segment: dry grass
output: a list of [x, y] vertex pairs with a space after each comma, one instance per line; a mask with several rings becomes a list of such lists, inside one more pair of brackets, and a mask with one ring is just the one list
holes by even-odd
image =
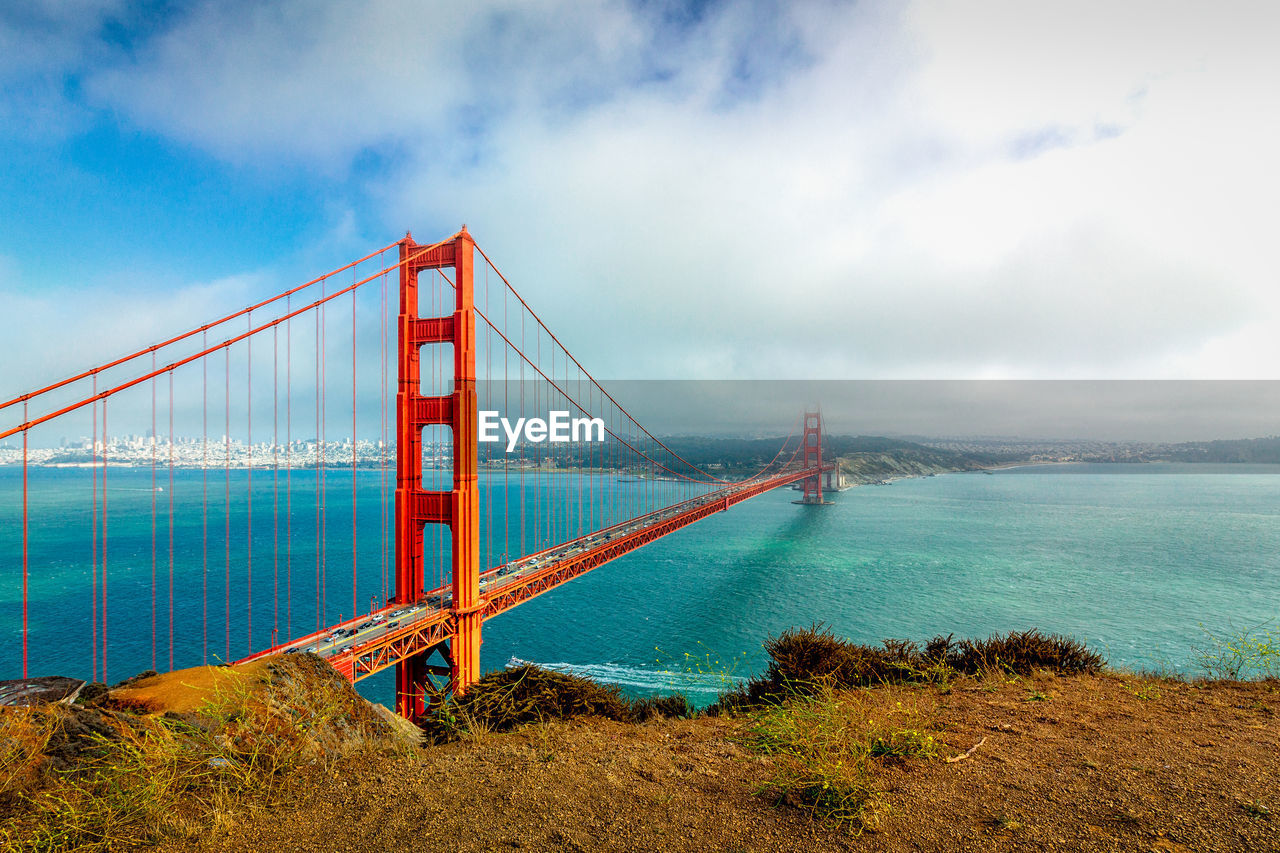
[[35, 708], [18, 707], [0, 709], [0, 805], [12, 802], [31, 792], [39, 784], [44, 754], [58, 725], [57, 715], [44, 713]]
[[144, 700], [136, 693], [145, 683], [98, 708], [47, 707], [0, 715], [6, 766], [5, 807], [0, 816], [0, 851], [112, 850], [148, 844], [163, 839], [194, 839], [212, 827], [226, 824], [249, 803], [270, 803], [289, 773], [305, 764], [324, 764], [360, 750], [396, 748], [388, 728], [324, 661], [298, 658], [262, 666], [258, 678], [210, 678], [201, 701], [190, 713], [137, 713], [140, 708], [156, 710], [154, 697]]
[[[941, 753], [933, 724], [935, 692], [946, 692], [957, 674], [976, 674], [983, 678], [1019, 679], [1034, 672], [1095, 673], [1102, 669], [1103, 659], [1073, 639], [1027, 631], [957, 642], [938, 636], [924, 647], [906, 640], [886, 640], [881, 647], [859, 645], [838, 638], [820, 624], [807, 629], [791, 629], [764, 643], [771, 660], [765, 673], [722, 695], [707, 713], [748, 713], [752, 719], [751, 746], [779, 757], [779, 769], [761, 789], [761, 793], [814, 814], [824, 821], [861, 830], [876, 829], [889, 807], [875, 782], [877, 766], [889, 761], [936, 758]], [[878, 707], [866, 688], [899, 684], [936, 686], [937, 691], [920, 691], [909, 705], [898, 699], [892, 708]], [[1045, 701], [1049, 694], [1033, 691], [1028, 700]]]
[[876, 695], [865, 690], [838, 690], [826, 685], [809, 695], [761, 708], [752, 719], [746, 743], [753, 748], [776, 758], [776, 772], [759, 790], [759, 794], [807, 811], [827, 823], [859, 831], [876, 829], [889, 810], [889, 803], [876, 781], [878, 765], [891, 761], [939, 758], [942, 749], [936, 739], [936, 708], [929, 693], [920, 693], [887, 705]]

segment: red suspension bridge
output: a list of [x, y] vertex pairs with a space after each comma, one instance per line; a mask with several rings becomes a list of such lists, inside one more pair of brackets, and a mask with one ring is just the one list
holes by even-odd
[[149, 660], [156, 669], [304, 651], [320, 654], [352, 681], [395, 667], [397, 711], [412, 718], [441, 685], [461, 691], [479, 677], [483, 622], [667, 534], [777, 487], [802, 483], [802, 504], [820, 504], [831, 465], [822, 460], [822, 416], [808, 411], [771, 459], [754, 473], [724, 478], [685, 459], [636, 420], [572, 355], [462, 227], [444, 242], [419, 246], [409, 235], [344, 267], [167, 340], [0, 403], [0, 466], [21, 472], [21, 507], [6, 507], [1, 600], [21, 605], [22, 676], [27, 678], [30, 647], [55, 641], [83, 660], [90, 678], [107, 680], [109, 662]]

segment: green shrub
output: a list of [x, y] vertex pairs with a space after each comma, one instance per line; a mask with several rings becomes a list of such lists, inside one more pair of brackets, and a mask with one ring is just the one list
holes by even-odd
[[508, 731], [528, 723], [582, 716], [595, 716], [620, 721], [644, 721], [657, 716], [672, 717], [690, 717], [694, 710], [683, 695], [658, 696], [632, 701], [625, 698], [616, 686], [599, 684], [584, 677], [547, 670], [531, 663], [485, 674], [462, 695], [444, 699], [422, 724], [429, 737], [438, 742], [452, 739], [464, 731]]
[[1208, 646], [1196, 649], [1199, 663], [1211, 678], [1237, 680], [1244, 678], [1280, 678], [1280, 630], [1264, 627], [1269, 623], [1262, 623], [1240, 631], [1230, 631], [1218, 634], [1201, 627], [1206, 635]]
[[810, 694], [824, 686], [847, 688], [900, 683], [943, 683], [957, 673], [975, 674], [992, 669], [1024, 675], [1043, 668], [1063, 673], [1093, 673], [1102, 670], [1104, 658], [1073, 639], [1032, 630], [993, 636], [985, 640], [954, 641], [951, 636], [934, 638], [922, 649], [913, 641], [888, 639], [879, 647], [852, 643], [835, 637], [829, 629], [820, 624], [804, 629], [790, 629], [775, 637], [769, 637], [764, 646], [771, 659], [765, 673], [722, 693], [706, 712], [713, 715], [731, 713], [779, 701], [792, 694]]
[[643, 722], [655, 718], [686, 718], [694, 716], [695, 710], [684, 695], [678, 693], [670, 695], [649, 697], [634, 701], [631, 705], [631, 719], [635, 722]]
[[1039, 669], [1049, 669], [1063, 674], [1094, 673], [1101, 671], [1105, 664], [1103, 657], [1075, 639], [1051, 634], [1047, 635], [1033, 629], [1028, 631], [1012, 632], [1003, 636], [996, 634], [985, 640], [966, 640], [955, 644], [936, 638], [930, 645], [945, 663], [958, 672], [973, 674], [989, 670], [1001, 670], [1020, 675], [1028, 675]]

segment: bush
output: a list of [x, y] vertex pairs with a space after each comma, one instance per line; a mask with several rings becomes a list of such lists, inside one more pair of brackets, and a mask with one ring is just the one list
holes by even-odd
[[1268, 623], [1262, 623], [1243, 630], [1216, 634], [1201, 626], [1207, 638], [1208, 647], [1196, 649], [1198, 661], [1210, 678], [1237, 680], [1243, 678], [1280, 678], [1280, 630], [1263, 627]]
[[631, 719], [635, 722], [644, 722], [654, 718], [686, 718], [694, 716], [695, 710], [684, 695], [676, 693], [671, 695], [648, 697], [634, 701], [631, 705]]
[[1045, 635], [1033, 629], [1027, 631], [1010, 633], [1004, 636], [994, 635], [986, 640], [968, 640], [952, 645], [949, 637], [944, 641], [939, 638], [931, 644], [947, 665], [957, 671], [972, 674], [988, 670], [1002, 670], [1021, 675], [1028, 675], [1039, 669], [1049, 669], [1063, 674], [1094, 673], [1101, 671], [1106, 662], [1101, 655], [1090, 650], [1077, 640], [1057, 635]]
[[957, 673], [974, 674], [993, 669], [1025, 675], [1042, 668], [1065, 673], [1093, 673], [1102, 670], [1104, 659], [1072, 638], [1044, 634], [1035, 630], [993, 636], [985, 640], [953, 641], [951, 636], [934, 638], [922, 649], [913, 641], [888, 639], [879, 647], [856, 644], [835, 637], [829, 629], [819, 623], [807, 629], [790, 629], [766, 641], [765, 648], [771, 660], [765, 673], [723, 693], [706, 712], [715, 716], [775, 702], [793, 694], [810, 694], [822, 687], [850, 688], [883, 684], [944, 682]]
[[423, 729], [437, 742], [452, 739], [464, 731], [507, 731], [528, 723], [582, 716], [595, 716], [620, 721], [642, 722], [658, 716], [673, 717], [690, 717], [694, 711], [683, 694], [628, 701], [616, 686], [602, 685], [583, 677], [549, 670], [529, 664], [486, 674], [470, 687], [465, 694], [445, 699], [423, 722]]

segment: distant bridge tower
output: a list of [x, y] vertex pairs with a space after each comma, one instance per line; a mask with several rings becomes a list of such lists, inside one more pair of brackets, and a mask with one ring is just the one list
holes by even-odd
[[[396, 400], [397, 478], [395, 497], [395, 601], [411, 605], [424, 595], [424, 524], [447, 524], [451, 531], [452, 631], [437, 645], [396, 665], [396, 700], [398, 713], [411, 719], [423, 714], [425, 689], [431, 675], [447, 675], [454, 691], [465, 689], [479, 677], [483, 601], [479, 589], [479, 502], [477, 478], [477, 399], [475, 383], [475, 313], [473, 293], [473, 240], [464, 225], [452, 240], [430, 249], [418, 246], [409, 234], [400, 244], [400, 309], [398, 331], [398, 388]], [[448, 492], [425, 491], [422, 476], [422, 439], [424, 426], [449, 425], [453, 443], [452, 490]], [[418, 273], [446, 267], [454, 268], [455, 310], [449, 317], [421, 318], [418, 313]], [[452, 394], [426, 397], [421, 392], [420, 351], [423, 344], [452, 344], [454, 365]], [[431, 665], [429, 659], [438, 652], [444, 664]]]
[[819, 505], [827, 503], [823, 497], [823, 475], [835, 466], [824, 465], [822, 458], [822, 420], [820, 412], [806, 412], [804, 418], [804, 428], [802, 438], [803, 468], [819, 470], [814, 476], [808, 477], [803, 481], [803, 499], [794, 503]]

